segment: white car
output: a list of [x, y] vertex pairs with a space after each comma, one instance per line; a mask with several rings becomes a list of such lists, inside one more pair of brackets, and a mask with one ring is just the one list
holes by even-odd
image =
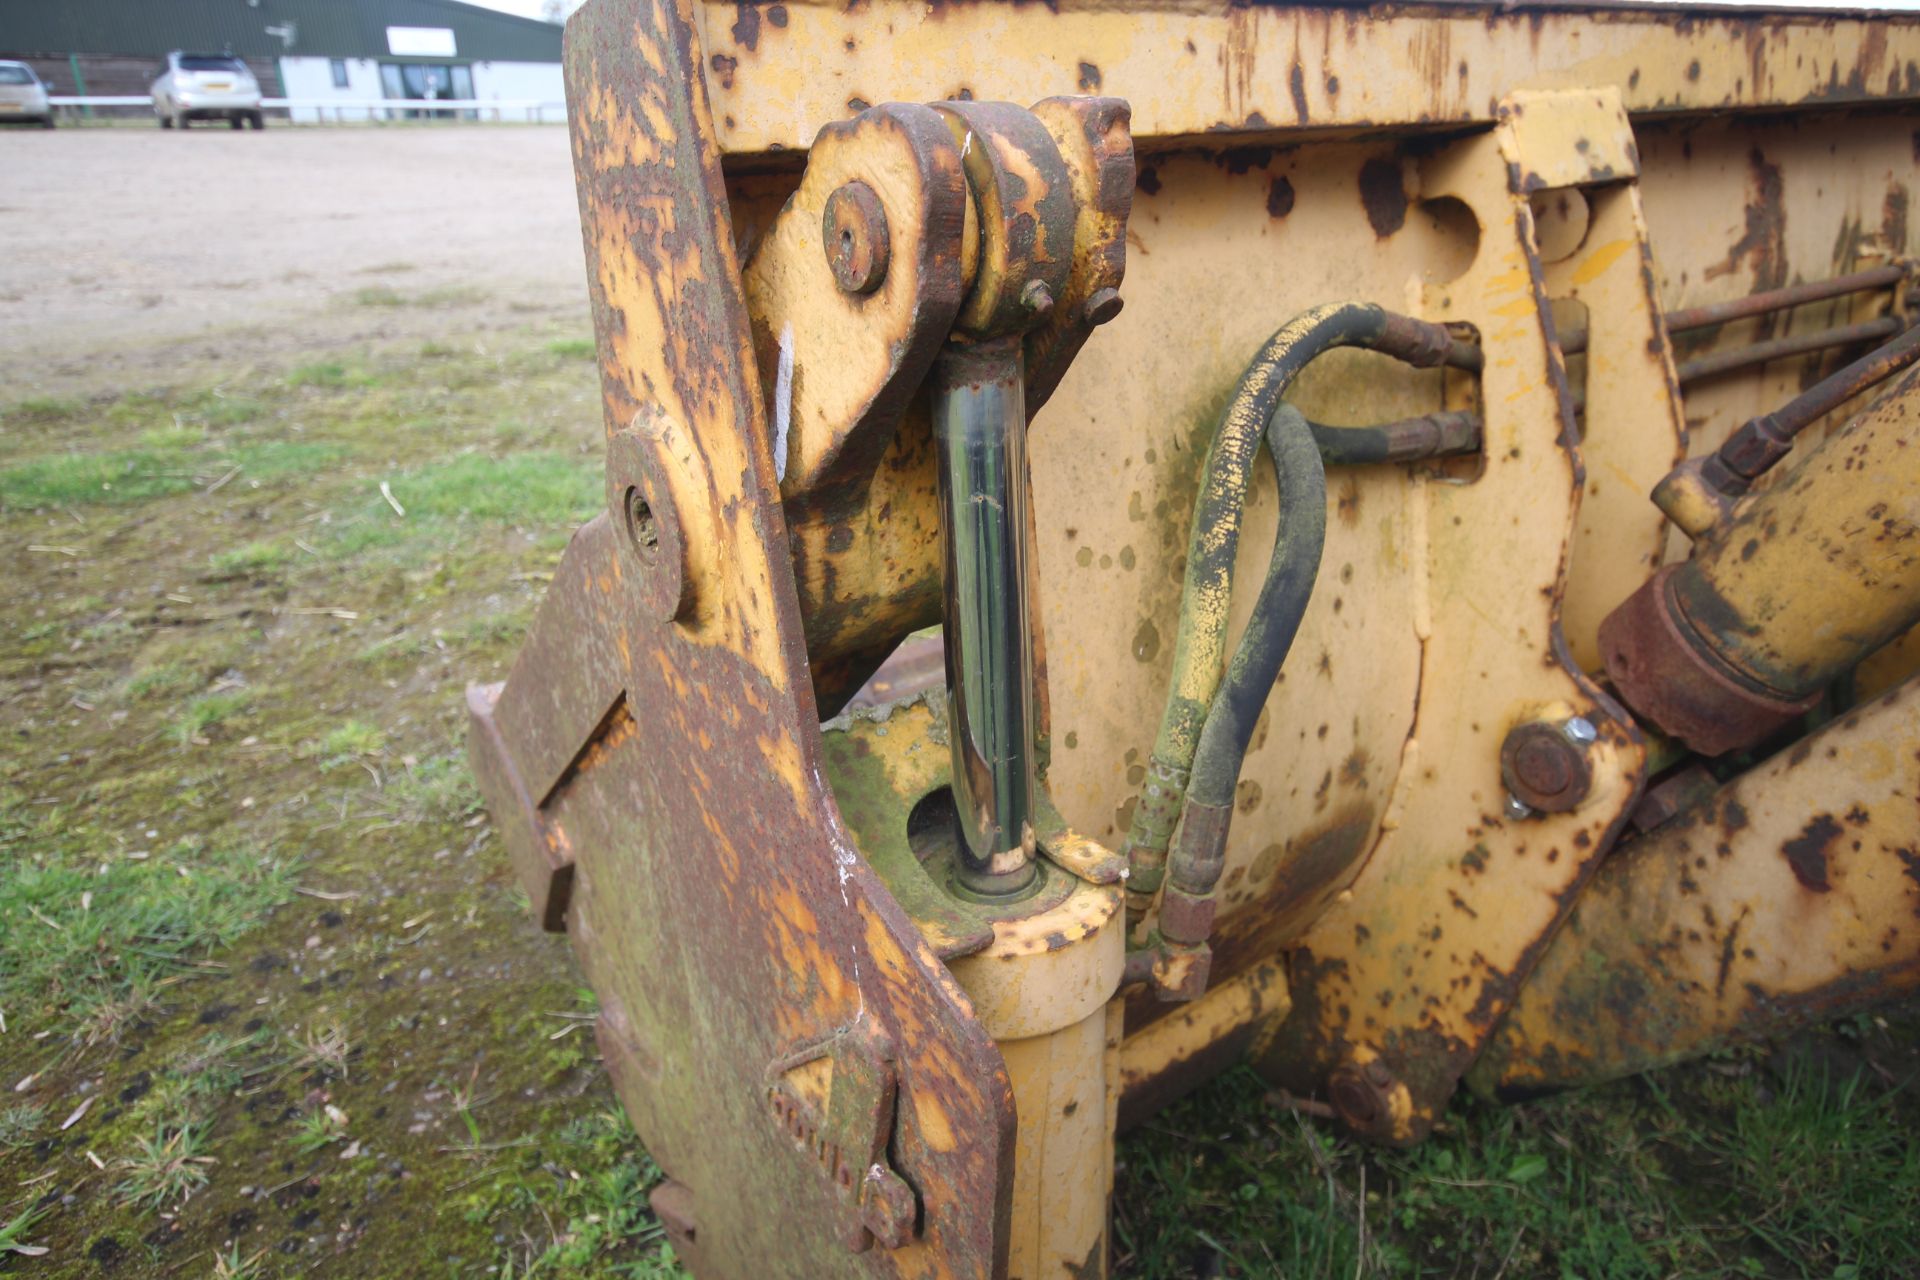
[[21, 122], [37, 124], [45, 128], [53, 128], [55, 123], [47, 89], [28, 64], [15, 61], [0, 61], [0, 122]]
[[186, 129], [192, 119], [226, 119], [235, 130], [249, 123], [254, 130], [264, 128], [261, 90], [255, 77], [242, 60], [230, 54], [199, 54], [176, 51], [171, 53], [150, 88], [155, 112], [161, 127]]

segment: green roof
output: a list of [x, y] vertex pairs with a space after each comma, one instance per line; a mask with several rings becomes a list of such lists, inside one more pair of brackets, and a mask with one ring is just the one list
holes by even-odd
[[[451, 28], [461, 61], [559, 62], [562, 28], [550, 23], [500, 13], [454, 0], [0, 0], [0, 55], [102, 54], [160, 57], [172, 50], [225, 51], [245, 56], [283, 56], [387, 58], [386, 27]], [[264, 29], [289, 25], [295, 33], [290, 44]]]

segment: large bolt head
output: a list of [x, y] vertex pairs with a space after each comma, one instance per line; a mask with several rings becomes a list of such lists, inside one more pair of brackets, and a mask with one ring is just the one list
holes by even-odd
[[1380, 1095], [1380, 1090], [1353, 1067], [1343, 1067], [1333, 1073], [1328, 1082], [1328, 1096], [1335, 1113], [1351, 1127], [1364, 1132], [1370, 1129], [1384, 1111], [1384, 1101]]
[[1598, 736], [1590, 722], [1580, 719], [1585, 735], [1571, 728], [1571, 722], [1563, 724], [1541, 720], [1524, 723], [1514, 728], [1507, 736], [1501, 751], [1501, 771], [1510, 796], [1534, 811], [1565, 812], [1574, 809], [1584, 800], [1592, 784], [1591, 767], [1587, 758], [1587, 746]]
[[823, 242], [826, 259], [839, 286], [848, 293], [869, 294], [883, 282], [888, 268], [890, 245], [887, 217], [878, 196], [867, 184], [856, 180], [845, 184], [830, 194], [823, 215]]

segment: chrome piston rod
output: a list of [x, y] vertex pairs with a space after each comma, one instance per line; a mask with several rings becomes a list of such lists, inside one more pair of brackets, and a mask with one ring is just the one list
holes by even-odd
[[943, 555], [945, 657], [953, 796], [959, 831], [958, 872], [961, 888], [990, 897], [1018, 892], [1033, 879], [1034, 720], [1029, 582], [1028, 474], [1021, 342], [1016, 338], [970, 345], [949, 344], [935, 365], [930, 382], [932, 423], [937, 448]]

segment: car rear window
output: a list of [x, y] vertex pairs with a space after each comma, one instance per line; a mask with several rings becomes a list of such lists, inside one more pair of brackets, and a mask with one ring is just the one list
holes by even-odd
[[23, 85], [32, 84], [36, 81], [27, 68], [20, 66], [0, 66], [0, 84], [11, 85]]
[[247, 69], [237, 58], [222, 56], [200, 55], [182, 55], [179, 59], [180, 70], [195, 72], [242, 72]]

